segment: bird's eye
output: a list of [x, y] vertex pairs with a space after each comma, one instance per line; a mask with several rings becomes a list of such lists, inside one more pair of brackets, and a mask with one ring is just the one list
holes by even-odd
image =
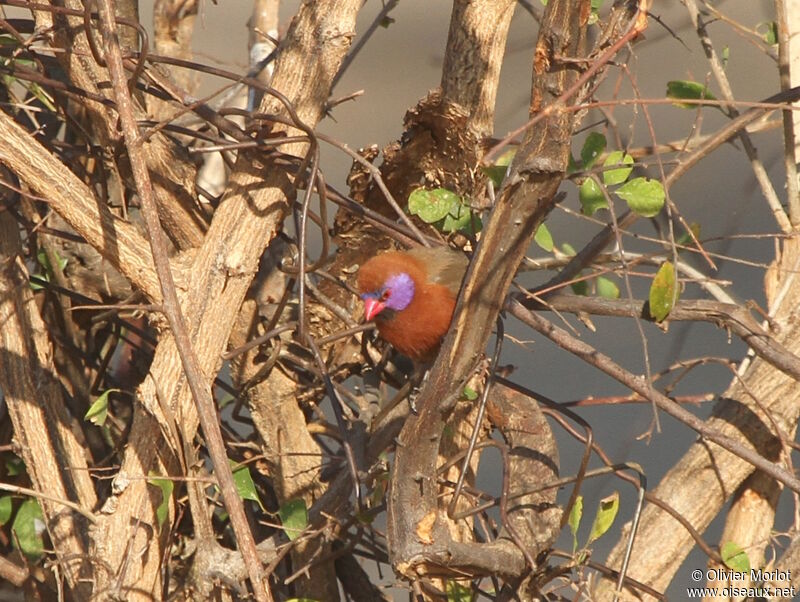
[[391, 289], [384, 289], [381, 293], [381, 298], [380, 296], [381, 301], [386, 301], [390, 298], [391, 294]]

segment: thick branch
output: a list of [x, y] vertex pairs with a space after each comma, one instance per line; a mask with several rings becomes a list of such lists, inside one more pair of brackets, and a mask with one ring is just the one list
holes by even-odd
[[[75, 502], [88, 511], [95, 507], [96, 497], [89, 474], [84, 450], [85, 442], [76, 435], [81, 431], [66, 411], [67, 406], [55, 375], [51, 345], [23, 268], [22, 247], [17, 225], [7, 211], [1, 211], [0, 216], [0, 347], [0, 383], [14, 428], [15, 437], [34, 487], [52, 499], [61, 499]], [[70, 586], [79, 597], [88, 597], [89, 589], [79, 581], [90, 575], [89, 546], [85, 519], [61, 504], [41, 498], [41, 505], [61, 569]]]
[[[388, 531], [392, 561], [397, 571], [409, 577], [436, 571], [437, 559], [452, 543], [440, 517], [436, 464], [442, 430], [464, 383], [476, 366], [516, 270], [538, 225], [551, 209], [554, 195], [566, 169], [572, 122], [571, 114], [556, 110], [529, 130], [512, 166], [511, 173], [490, 218], [468, 273], [455, 313], [452, 327], [419, 400], [420, 416], [408, 421], [399, 438], [395, 469], [392, 474], [388, 512]], [[534, 64], [534, 91], [532, 95], [532, 111], [537, 111], [560, 96], [577, 77], [574, 65], [559, 64], [557, 57], [582, 57], [586, 22], [589, 12], [588, 1], [549, 1], [541, 29]], [[428, 525], [426, 538], [419, 538], [418, 531], [422, 525]]]
[[[200, 366], [207, 378], [216, 373], [236, 315], [258, 267], [258, 261], [266, 245], [281, 228], [288, 202], [294, 195], [294, 184], [285, 173], [255, 152], [240, 152], [227, 196], [217, 211], [203, 245], [198, 251], [192, 267], [193, 278], [183, 306]], [[173, 342], [170, 336], [159, 344], [149, 377], [140, 389], [142, 405], [138, 405], [121, 471], [115, 482], [115, 496], [105, 504], [113, 510], [95, 540], [107, 549], [106, 559], [114, 567], [120, 567], [124, 551], [117, 546], [110, 548], [108, 542], [128, 541], [138, 520], [151, 521], [154, 508], [140, 506], [146, 486], [142, 477], [148, 473], [157, 452], [168, 452], [163, 438], [156, 441], [160, 424], [167, 428], [170, 424], [158, 400], [166, 400], [167, 411], [180, 421], [187, 438], [197, 427], [197, 416], [181, 373], [181, 365]], [[360, 0], [328, 0], [303, 5], [287, 35], [286, 44], [277, 62], [273, 85], [292, 102], [300, 119], [312, 125], [321, 117], [331, 81], [352, 38]], [[125, 583], [140, 586], [157, 578], [159, 553], [151, 551], [143, 565], [128, 559]], [[269, 97], [261, 110], [266, 113], [287, 113], [281, 105]]]
[[4, 112], [0, 112], [0, 161], [12, 171], [33, 191], [48, 201], [49, 205], [110, 263], [153, 301], [160, 301], [161, 295], [148, 242], [129, 224], [113, 216], [106, 206], [98, 202], [91, 190], [21, 127]]
[[469, 112], [472, 127], [484, 136], [492, 131], [495, 111], [495, 102], [499, 80], [499, 74], [506, 43], [507, 34], [515, 4], [515, 0], [456, 0], [453, 6], [441, 85], [444, 98], [465, 107]]

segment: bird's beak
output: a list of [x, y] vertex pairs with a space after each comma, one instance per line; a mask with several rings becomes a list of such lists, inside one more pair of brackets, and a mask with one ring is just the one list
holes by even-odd
[[372, 297], [367, 297], [364, 301], [365, 310], [364, 312], [366, 321], [370, 321], [382, 311], [386, 308], [386, 304], [380, 300]]

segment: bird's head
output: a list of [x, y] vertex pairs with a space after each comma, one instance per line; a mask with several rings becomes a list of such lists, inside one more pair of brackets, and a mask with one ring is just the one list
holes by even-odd
[[394, 313], [406, 309], [413, 300], [415, 291], [415, 283], [411, 276], [403, 271], [389, 276], [377, 290], [368, 291], [360, 294], [365, 306], [365, 318], [368, 322], [374, 318], [385, 319], [392, 317]]

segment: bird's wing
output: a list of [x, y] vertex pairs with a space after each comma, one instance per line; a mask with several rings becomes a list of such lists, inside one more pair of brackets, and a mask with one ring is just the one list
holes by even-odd
[[458, 292], [469, 262], [462, 253], [445, 246], [431, 248], [419, 247], [406, 252], [423, 264], [430, 282], [440, 284], [451, 290], [455, 296]]

